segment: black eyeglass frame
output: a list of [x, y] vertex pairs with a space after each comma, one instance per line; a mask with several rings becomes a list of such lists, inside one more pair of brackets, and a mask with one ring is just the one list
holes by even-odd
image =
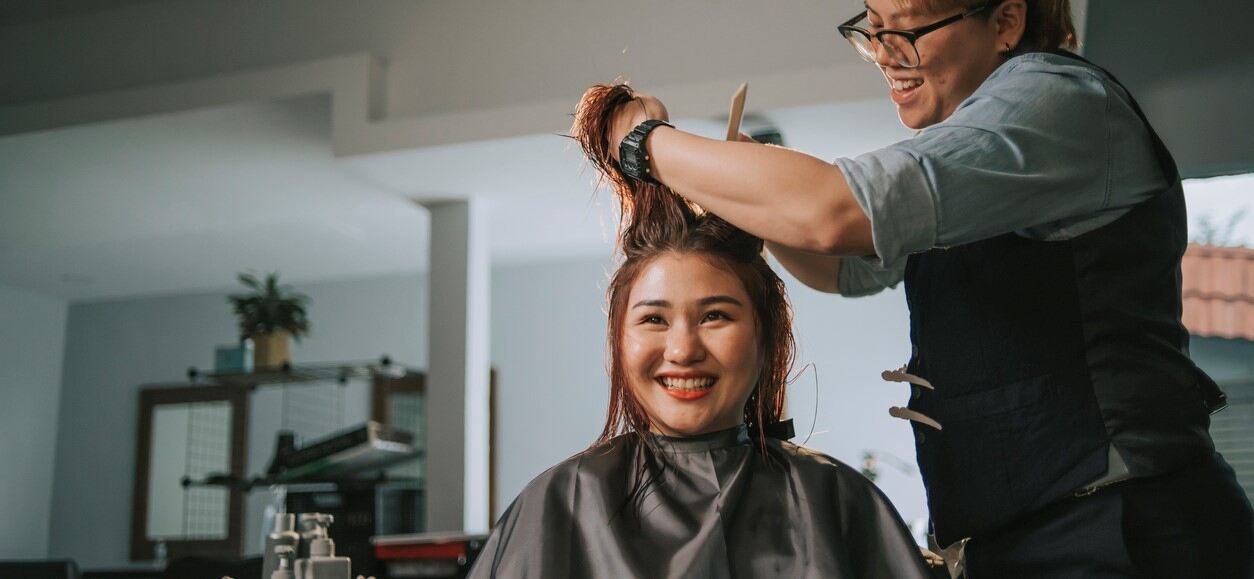
[[[860, 34], [869, 41], [874, 41], [880, 44], [884, 44], [882, 37], [889, 35], [903, 37], [915, 52], [917, 62], [921, 62], [921, 57], [915, 44], [918, 39], [929, 33], [990, 9], [1000, 4], [1004, 0], [990, 0], [981, 5], [925, 26], [905, 30], [891, 29], [885, 29], [873, 33], [854, 24], [861, 20], [867, 18], [869, 11], [865, 10], [837, 27], [839, 33], [846, 39], [850, 41], [849, 33]], [[856, 51], [866, 62], [875, 63], [874, 55], [867, 55], [855, 46]], [[918, 64], [908, 65], [898, 62], [899, 66], [906, 68], [916, 68]]]

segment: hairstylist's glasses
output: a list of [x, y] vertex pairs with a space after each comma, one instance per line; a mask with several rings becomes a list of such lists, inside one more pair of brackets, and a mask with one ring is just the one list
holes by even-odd
[[866, 19], [868, 12], [864, 11], [838, 27], [838, 31], [851, 43], [863, 60], [872, 63], [876, 63], [877, 46], [881, 44], [896, 67], [913, 68], [920, 65], [920, 57], [915, 44], [920, 37], [966, 18], [988, 10], [1001, 2], [1001, 0], [991, 0], [982, 5], [925, 26], [908, 30], [898, 30], [888, 29], [872, 32], [856, 24]]

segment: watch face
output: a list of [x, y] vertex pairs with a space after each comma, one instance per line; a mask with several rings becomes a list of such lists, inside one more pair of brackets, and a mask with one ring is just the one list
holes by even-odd
[[633, 135], [629, 135], [624, 141], [620, 149], [621, 166], [624, 173], [633, 178], [639, 178], [640, 168], [640, 150], [632, 138]]
[[622, 172], [627, 176], [637, 180], [649, 182], [655, 182], [647, 175], [649, 166], [647, 154], [643, 148], [642, 143], [652, 128], [665, 123], [658, 121], [646, 121], [629, 133], [620, 144], [620, 164]]
[[624, 173], [634, 177], [639, 175], [640, 167], [634, 154], [630, 154], [622, 157], [623, 158], [622, 167]]

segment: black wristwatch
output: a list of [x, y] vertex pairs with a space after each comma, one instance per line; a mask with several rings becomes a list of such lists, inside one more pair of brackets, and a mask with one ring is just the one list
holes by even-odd
[[619, 146], [620, 162], [620, 169], [628, 177], [648, 183], [660, 184], [651, 174], [650, 159], [644, 147], [645, 140], [651, 131], [659, 126], [674, 127], [663, 120], [650, 119], [639, 124], [623, 139]]

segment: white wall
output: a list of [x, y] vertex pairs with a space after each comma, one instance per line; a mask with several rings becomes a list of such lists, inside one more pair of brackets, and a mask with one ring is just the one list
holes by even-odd
[[611, 264], [607, 259], [497, 268], [493, 271], [491, 356], [497, 373], [495, 456], [498, 480], [495, 496], [496, 518], [527, 483], [546, 468], [588, 447], [601, 432], [608, 402], [608, 384], [605, 361], [606, 318], [603, 297]]
[[60, 398], [63, 350], [68, 305], [64, 302], [0, 286], [0, 560], [43, 558], [47, 555], [57, 427], [57, 406]]

